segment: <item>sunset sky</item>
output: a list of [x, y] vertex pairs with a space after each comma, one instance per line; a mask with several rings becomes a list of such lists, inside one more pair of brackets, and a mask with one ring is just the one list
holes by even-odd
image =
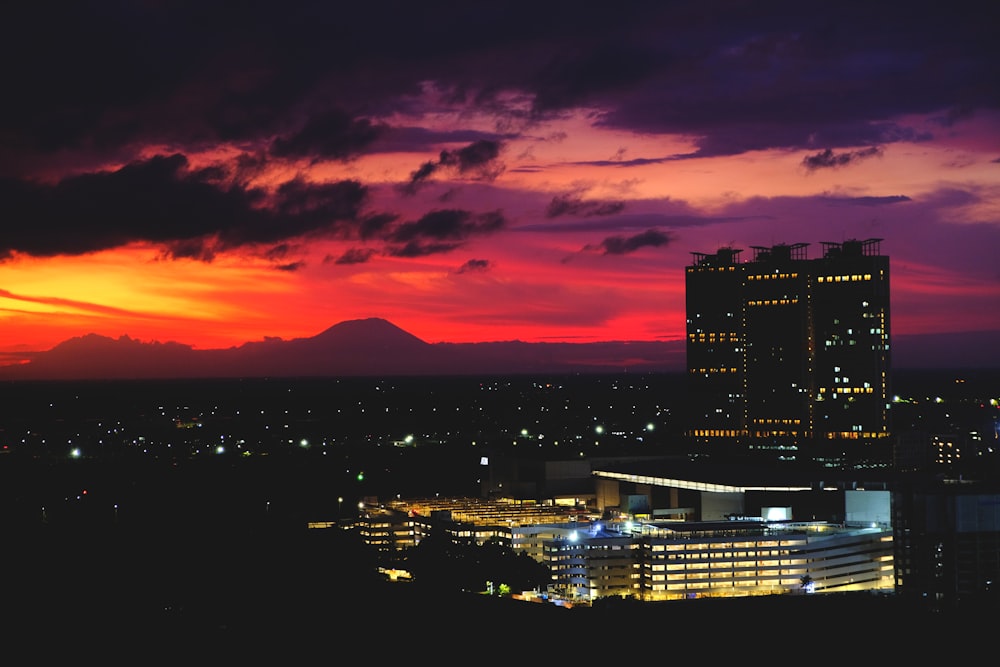
[[820, 257], [822, 241], [877, 238], [891, 261], [893, 335], [1000, 330], [1000, 43], [995, 22], [965, 3], [862, 2], [493, 2], [213, 2], [141, 0], [114, 2], [23, 2], [5, 8], [0, 51], [5, 65], [0, 125], [0, 361], [11, 362], [85, 333], [219, 349], [271, 337], [310, 337], [344, 320], [379, 316], [428, 342], [676, 340], [684, 333], [684, 268], [696, 253], [788, 243], [809, 243], [808, 256]]

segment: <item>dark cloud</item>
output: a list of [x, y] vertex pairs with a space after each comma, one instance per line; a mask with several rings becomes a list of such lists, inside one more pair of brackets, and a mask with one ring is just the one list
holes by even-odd
[[[603, 125], [641, 132], [682, 134], [697, 142], [699, 156], [724, 155], [765, 148], [846, 149], [861, 145], [887, 145], [917, 131], [891, 119], [932, 114], [944, 129], [981, 111], [1000, 109], [1000, 41], [979, 6], [959, 0], [947, 9], [900, 2], [824, 3], [821, 7], [785, 0], [765, 4], [736, 0], [719, 3], [667, 3], [650, 0], [579, 10], [573, 3], [512, 1], [456, 7], [454, 3], [331, 3], [314, 0], [248, 2], [237, 12], [223, 4], [179, 0], [171, 2], [101, 3], [14, 3], [5, 9], [0, 56], [7, 64], [0, 118], [0, 175], [40, 172], [81, 156], [127, 163], [149, 145], [173, 146], [186, 152], [227, 142], [249, 152], [270, 149], [276, 156], [342, 159], [364, 151], [387, 150], [434, 139], [407, 128], [392, 132], [375, 118], [419, 118], [427, 103], [420, 95], [431, 84], [447, 102], [472, 105], [495, 116], [498, 128], [512, 128], [580, 106], [598, 111]], [[513, 135], [500, 129], [494, 137], [455, 126], [450, 141], [497, 142]]]
[[279, 261], [289, 256], [293, 251], [293, 247], [287, 243], [281, 243], [272, 247], [264, 252], [263, 255], [266, 259], [273, 261]]
[[386, 254], [397, 257], [410, 258], [446, 253], [457, 249], [463, 245], [459, 242], [426, 242], [414, 240], [400, 246], [392, 246], [386, 250]]
[[278, 265], [275, 268], [281, 271], [288, 272], [294, 272], [300, 270], [306, 266], [305, 262], [301, 261], [292, 262]]
[[639, 213], [582, 219], [574, 219], [568, 222], [550, 222], [520, 225], [516, 229], [520, 232], [586, 232], [590, 233], [616, 231], [643, 230], [654, 227], [669, 227], [673, 228], [696, 227], [713, 224], [738, 222], [761, 219], [761, 216], [746, 215], [740, 216], [700, 215], [695, 212], [686, 203], [665, 201], [660, 204], [664, 209], [678, 211], [674, 213]]
[[457, 168], [460, 173], [466, 173], [470, 171], [476, 171], [480, 172], [485, 169], [487, 174], [494, 173], [486, 167], [497, 159], [500, 153], [501, 145], [499, 141], [485, 140], [479, 140], [460, 149], [449, 151], [442, 151], [440, 158], [440, 164]]
[[456, 273], [461, 274], [473, 272], [485, 272], [492, 268], [492, 264], [489, 260], [481, 259], [470, 259], [457, 269]]
[[465, 143], [471, 145], [481, 141], [499, 143], [514, 136], [509, 134], [502, 135], [497, 133], [470, 129], [459, 129], [439, 130], [412, 126], [400, 127], [402, 126], [391, 127], [385, 126], [370, 147], [370, 152], [423, 152], [434, 149], [443, 144]]
[[625, 207], [625, 202], [610, 202], [590, 200], [584, 200], [576, 195], [569, 194], [565, 195], [558, 195], [553, 198], [546, 209], [545, 217], [552, 218], [570, 215], [583, 217], [604, 216], [614, 215], [622, 212]]
[[365, 248], [351, 248], [346, 251], [337, 258], [333, 260], [335, 264], [341, 265], [358, 264], [365, 263], [377, 252], [373, 249]]
[[636, 42], [595, 41], [589, 43], [583, 42], [555, 55], [551, 60], [543, 63], [533, 77], [531, 88], [537, 92], [536, 104], [540, 111], [563, 109], [577, 105], [591, 103], [595, 98], [629, 89], [645, 80], [663, 64], [656, 49], [647, 47]]
[[353, 118], [342, 110], [332, 110], [316, 116], [311, 116], [304, 126], [294, 133], [276, 138], [270, 146], [270, 154], [279, 157], [308, 157], [316, 160], [324, 158], [345, 159], [359, 154], [377, 139], [385, 130], [384, 126], [375, 124], [366, 118]]
[[[356, 220], [366, 197], [366, 189], [356, 181], [341, 181], [330, 183], [311, 183], [301, 179], [294, 179], [279, 186], [272, 200], [272, 210], [282, 221], [281, 228], [277, 232], [276, 238], [284, 238], [317, 229], [322, 229], [334, 221]], [[276, 233], [269, 228], [259, 229], [260, 236], [253, 240], [270, 240], [269, 236]]]
[[653, 160], [661, 161], [733, 155], [748, 152], [774, 148], [785, 149], [814, 149], [818, 145], [838, 147], [851, 147], [868, 144], [887, 144], [903, 141], [917, 142], [931, 139], [931, 134], [892, 122], [879, 122], [859, 121], [855, 123], [840, 123], [831, 121], [821, 126], [803, 123], [792, 118], [782, 122], [761, 121], [754, 123], [734, 119], [724, 127], [715, 128], [696, 139], [697, 151]]
[[962, 121], [969, 120], [975, 116], [975, 111], [970, 107], [965, 106], [947, 109], [943, 115], [933, 117], [929, 120], [945, 128], [950, 128]]
[[163, 244], [172, 256], [211, 260], [216, 250], [260, 243], [276, 243], [305, 235], [327, 232], [357, 219], [368, 192], [354, 180], [318, 185], [295, 180], [282, 184], [273, 195], [257, 188], [220, 183], [218, 170], [191, 170], [184, 155], [174, 154], [131, 163], [114, 171], [105, 171], [73, 176], [51, 184], [11, 179], [0, 180], [0, 217], [9, 223], [0, 245], [0, 255], [9, 256], [14, 253], [43, 256], [83, 254], [139, 241]]
[[438, 169], [438, 163], [429, 161], [424, 163], [416, 170], [411, 172], [409, 181], [405, 184], [401, 186], [401, 191], [405, 194], [415, 194], [419, 187]]
[[912, 201], [910, 197], [903, 195], [891, 195], [887, 196], [871, 196], [849, 197], [826, 197], [822, 198], [823, 202], [834, 205], [840, 205], [863, 206], [870, 207], [888, 205]]
[[275, 263], [274, 268], [281, 271], [290, 272], [294, 272], [305, 268], [306, 263], [301, 260], [284, 261], [289, 257], [298, 252], [298, 246], [288, 243], [280, 243], [263, 252], [262, 256], [266, 259]]
[[393, 214], [381, 213], [366, 216], [358, 224], [357, 229], [359, 238], [363, 240], [380, 237], [385, 235], [386, 231], [399, 217]]
[[596, 245], [588, 245], [584, 247], [585, 251], [595, 251], [605, 255], [620, 255], [629, 254], [643, 247], [657, 247], [669, 244], [674, 239], [671, 234], [654, 229], [650, 229], [632, 236], [617, 235], [605, 238], [602, 242]]
[[418, 169], [411, 173], [410, 180], [402, 186], [402, 191], [407, 194], [412, 194], [429, 178], [440, 169], [451, 169], [462, 175], [473, 173], [475, 177], [481, 180], [493, 180], [502, 172], [504, 167], [497, 162], [501, 148], [501, 142], [490, 140], [479, 140], [460, 149], [441, 151], [438, 161], [423, 163]]
[[836, 153], [829, 148], [815, 154], [807, 156], [803, 159], [802, 164], [808, 171], [812, 171], [823, 168], [829, 168], [842, 167], [872, 157], [878, 157], [882, 155], [882, 150], [878, 147], [873, 146], [866, 149]]
[[385, 239], [391, 244], [387, 252], [393, 256], [411, 257], [448, 252], [462, 246], [471, 237], [492, 234], [506, 227], [506, 220], [500, 211], [475, 214], [465, 210], [455, 209], [445, 209], [430, 212], [415, 221], [400, 224], [386, 234]]
[[769, 148], [845, 147], [889, 143], [919, 132], [885, 119], [938, 113], [945, 109], [995, 109], [1000, 103], [1000, 89], [982, 84], [1000, 75], [1000, 51], [971, 15], [959, 10], [939, 12], [907, 5], [904, 12], [897, 3], [850, 3], [819, 12], [791, 3], [772, 4], [763, 12], [761, 6], [737, 2], [714, 14], [712, 22], [695, 22], [691, 13], [679, 12], [673, 25], [689, 35], [661, 36], [674, 55], [675, 67], [666, 63], [629, 90], [609, 99], [602, 122], [605, 126], [658, 133], [677, 133], [696, 137], [700, 156], [725, 155]]
[[[179, 241], [168, 241], [164, 243], [164, 249], [160, 258], [167, 259], [191, 259], [204, 262], [210, 262], [214, 260], [216, 256], [216, 249], [214, 244], [211, 239], [203, 238], [198, 238], [194, 239], [187, 239]], [[73, 254], [71, 253], [59, 253], [62, 254]]]
[[504, 227], [506, 222], [502, 214], [498, 211], [480, 214], [474, 214], [466, 210], [454, 209], [445, 209], [429, 212], [416, 221], [399, 224], [387, 238], [394, 242], [406, 242], [421, 238], [464, 240], [470, 236], [493, 233]]
[[570, 164], [576, 165], [625, 167], [642, 166], [662, 163], [686, 158], [695, 157], [697, 153], [688, 153], [654, 158], [638, 158], [626, 160], [622, 159], [614, 159], [583, 161], [575, 161]]

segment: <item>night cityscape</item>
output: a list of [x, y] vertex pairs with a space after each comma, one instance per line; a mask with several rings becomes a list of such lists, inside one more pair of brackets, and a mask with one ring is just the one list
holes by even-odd
[[307, 664], [348, 659], [365, 663], [628, 659], [682, 662], [990, 662], [1000, 610], [1000, 187], [1000, 42], [980, 3], [627, 2], [335, 3], [298, 0], [228, 3], [171, 2], [18, 3], [4, 9], [4, 97], [0, 119], [0, 639], [14, 664]]
[[[8, 550], [6, 614], [84, 640], [97, 624], [117, 624], [138, 641], [172, 636], [176, 648], [188, 640], [238, 644], [255, 632], [289, 643], [345, 624], [336, 606], [381, 617], [384, 603], [414, 616], [405, 623], [431, 630], [419, 609], [431, 598], [456, 596], [456, 609], [468, 604], [485, 621], [494, 614], [510, 623], [542, 623], [538, 628], [587, 627], [585, 613], [625, 615], [626, 608], [603, 612], [609, 605], [567, 609], [412, 584], [387, 582], [376, 572], [379, 556], [348, 531], [306, 529], [311, 522], [349, 523], [357, 519], [359, 500], [475, 496], [483, 493], [483, 456], [544, 460], [693, 455], [698, 447], [684, 436], [684, 375], [613, 376], [284, 379], [9, 383], [3, 389], [2, 517], [6, 533], [19, 548]], [[902, 430], [979, 435], [974, 463], [943, 466], [947, 475], [996, 476], [997, 372], [902, 371], [894, 375], [893, 421]], [[750, 623], [749, 598], [642, 605], [650, 623], [662, 613], [680, 628], [704, 622]], [[888, 611], [871, 600], [838, 603], [831, 594], [826, 606], [873, 621]], [[803, 633], [801, 616], [758, 598], [774, 618]], [[919, 624], [930, 617], [922, 607], [897, 605], [891, 613]], [[677, 618], [657, 608], [687, 605]], [[805, 601], [779, 596], [791, 611]], [[314, 613], [308, 601], [329, 598]]]
[[[1000, 375], [994, 370], [891, 370], [888, 261], [872, 240], [828, 245], [823, 258], [809, 259], [799, 245], [759, 249], [754, 259], [740, 263], [737, 252], [697, 253], [688, 269], [687, 370], [681, 373], [602, 373], [173, 379], [11, 380], [2, 384], [0, 516], [12, 541], [6, 613], [27, 637], [61, 627], [79, 642], [93, 641], [112, 626], [138, 644], [169, 640], [175, 648], [205, 643], [228, 653], [251, 649], [262, 635], [280, 652], [340, 628], [356, 636], [392, 619], [428, 632], [475, 618], [548, 631], [610, 622], [660, 622], [679, 629], [711, 623], [742, 627], [760, 613], [791, 634], [822, 632], [830, 626], [803, 619], [833, 614], [863, 627], [885, 619], [939, 632], [968, 631], [1000, 608], [1000, 525], [997, 521], [1000, 475]], [[380, 321], [358, 325], [384, 332]]]

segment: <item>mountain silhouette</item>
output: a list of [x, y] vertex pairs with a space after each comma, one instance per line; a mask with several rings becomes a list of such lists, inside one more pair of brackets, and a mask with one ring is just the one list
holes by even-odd
[[343, 321], [312, 337], [291, 339], [269, 338], [226, 349], [198, 350], [181, 343], [142, 342], [125, 336], [116, 339], [93, 334], [72, 338], [45, 352], [36, 353], [28, 363], [0, 368], [0, 380], [169, 379], [204, 378], [428, 375], [620, 372], [674, 372], [684, 369], [684, 342], [525, 343], [518, 341], [481, 343], [428, 343], [380, 317]]
[[[313, 337], [290, 339], [270, 338], [225, 349], [198, 350], [181, 343], [142, 342], [123, 335], [116, 339], [91, 333], [64, 341], [48, 351], [35, 353], [27, 363], [0, 368], [0, 380], [148, 379], [386, 376], [401, 375], [496, 375], [574, 373], [683, 372], [686, 362], [685, 341], [617, 341], [586, 343], [527, 343], [519, 341], [476, 343], [428, 343], [382, 318], [341, 321]], [[998, 331], [968, 333], [896, 336], [893, 340], [893, 367], [918, 369], [997, 367], [998, 359], [992, 351], [1000, 348]]]

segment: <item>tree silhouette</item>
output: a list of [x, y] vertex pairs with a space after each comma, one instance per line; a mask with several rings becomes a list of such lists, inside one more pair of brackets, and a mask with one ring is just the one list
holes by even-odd
[[548, 567], [523, 553], [517, 553], [497, 540], [490, 540], [480, 546], [469, 543], [457, 543], [442, 535], [433, 535], [424, 539], [419, 545], [408, 550], [406, 557], [406, 566], [412, 574], [415, 581], [449, 590], [480, 591], [486, 590], [487, 581], [495, 582], [497, 592], [505, 585], [507, 591], [520, 591], [543, 587], [551, 580]]

